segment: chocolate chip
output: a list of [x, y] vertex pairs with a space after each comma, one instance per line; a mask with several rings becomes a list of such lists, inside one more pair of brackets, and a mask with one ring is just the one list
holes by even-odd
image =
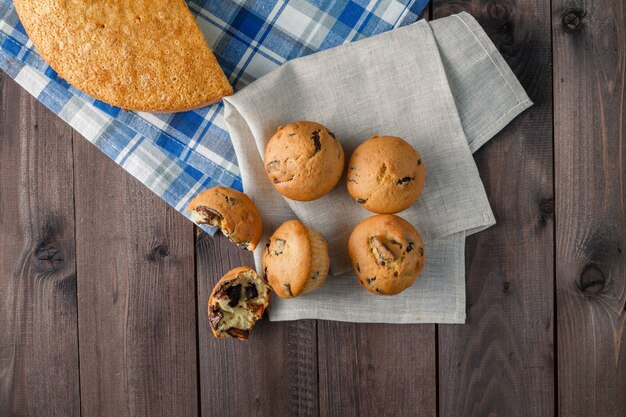
[[246, 301], [246, 306], [250, 313], [251, 313], [257, 317], [261, 317], [264, 311], [264, 306], [261, 304], [256, 303], [248, 301], [247, 303]]
[[399, 247], [401, 250], [403, 247], [402, 243], [396, 241], [392, 239], [391, 238], [390, 243], [395, 245]]
[[328, 130], [327, 129], [328, 134], [335, 139], [336, 139], [336, 137], [334, 133]]
[[361, 273], [359, 272], [361, 272], [359, 263], [357, 261], [356, 266], [357, 272]]
[[424, 254], [424, 250], [422, 246], [421, 248], [420, 246], [419, 251], [420, 256], [423, 256]]
[[310, 156], [312, 156], [319, 152], [321, 149], [320, 134], [319, 136], [320, 130], [318, 130], [312, 132], [312, 139], [314, 143], [314, 147], [315, 147], [313, 154]]
[[314, 280], [319, 277], [320, 271], [315, 271], [315, 272], [311, 274], [311, 280]]
[[351, 167], [350, 165], [349, 170], [356, 170], [356, 167], [352, 166]]
[[417, 165], [421, 165], [422, 161], [423, 160], [419, 159], [417, 161]]
[[280, 169], [281, 162], [278, 160], [274, 160], [269, 162], [266, 164], [266, 170], [268, 173], [272, 171], [275, 171]]
[[223, 318], [223, 314], [220, 308], [216, 306], [212, 306], [209, 311], [209, 321], [210, 325], [213, 329], [217, 329], [219, 323], [222, 319]]
[[224, 282], [220, 284], [214, 289], [214, 296], [217, 298], [223, 298], [225, 295], [227, 288], [230, 284], [229, 282]]
[[409, 242], [407, 247], [406, 252], [408, 253], [412, 251], [414, 247], [414, 242]]
[[408, 177], [408, 176], [400, 179], [395, 183], [398, 185], [402, 185], [411, 181], [415, 179], [414, 177]]
[[356, 202], [360, 204], [365, 204], [367, 201], [367, 199], [358, 198], [357, 197]]
[[226, 333], [233, 337], [240, 339], [248, 339], [249, 334], [249, 330], [242, 329], [236, 328], [232, 328], [228, 329], [227, 328]]
[[398, 277], [398, 273], [396, 270], [393, 275], [394, 277]]
[[214, 209], [210, 208], [206, 206], [199, 206], [194, 210], [198, 213], [203, 217], [203, 221], [198, 223], [203, 224], [207, 224], [212, 220], [217, 220], [219, 221], [223, 219], [223, 217], [219, 212]]
[[293, 295], [290, 284], [288, 282], [287, 284], [283, 284], [287, 292], [290, 297], [293, 297]]
[[277, 184], [281, 182], [278, 178], [274, 178], [273, 181], [274, 184]]
[[236, 285], [229, 287], [226, 291], [226, 295], [228, 296], [230, 300], [227, 304], [231, 307], [235, 307], [238, 303], [241, 295], [241, 285]]
[[265, 282], [268, 283], [267, 270], [267, 266], [266, 268], [265, 266], [264, 271], [263, 277], [262, 277]]
[[351, 182], [356, 184], [357, 182], [356, 180], [352, 178], [349, 178], [348, 177], [347, 182]]
[[258, 296], [258, 292], [256, 286], [257, 285], [251, 284], [245, 287], [245, 293], [246, 299], [254, 299]]
[[374, 277], [376, 276], [368, 278], [366, 280], [368, 284], [370, 284], [378, 278]]
[[380, 288], [376, 287], [375, 290], [378, 293], [382, 295], [385, 295], [385, 291], [384, 293]]
[[289, 133], [288, 136], [292, 137], [296, 135], [296, 133]]

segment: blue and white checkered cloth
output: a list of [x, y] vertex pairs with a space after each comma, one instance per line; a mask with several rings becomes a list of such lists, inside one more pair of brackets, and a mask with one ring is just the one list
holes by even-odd
[[[235, 153], [223, 120], [223, 104], [218, 104], [187, 112], [172, 114], [159, 114], [125, 111], [98, 101], [70, 86], [49, 67], [35, 50], [17, 16], [11, 0], [0, 0], [0, 67], [31, 94], [164, 200], [183, 214], [188, 203], [200, 190], [220, 184], [242, 190], [242, 185]], [[423, 0], [187, 0], [188, 4], [208, 42], [236, 91], [291, 59], [377, 34], [415, 21], [429, 1]]]

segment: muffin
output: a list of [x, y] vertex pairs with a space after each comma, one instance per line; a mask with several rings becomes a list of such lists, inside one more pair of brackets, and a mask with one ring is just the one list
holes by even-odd
[[263, 276], [275, 293], [282, 298], [291, 298], [315, 290], [323, 284], [328, 274], [330, 259], [329, 261], [327, 242], [321, 234], [307, 227], [298, 220], [292, 220], [284, 223], [278, 228], [270, 238], [263, 252], [262, 264], [263, 268]]
[[405, 210], [418, 199], [424, 187], [425, 176], [424, 165], [418, 152], [408, 143], [400, 138], [392, 136], [380, 136], [374, 135], [355, 149], [348, 163], [347, 186], [349, 194], [366, 209], [375, 213], [384, 214], [395, 213]]
[[290, 199], [300, 201], [309, 201], [314, 200], [326, 194], [332, 190], [341, 178], [344, 166], [344, 152], [340, 143], [332, 132], [322, 125], [314, 122], [304, 121], [298, 121], [279, 127], [277, 132], [269, 141], [266, 148], [264, 158], [265, 169], [269, 179], [279, 193]]
[[224, 235], [228, 237], [230, 241], [247, 250], [253, 251], [257, 246], [262, 234], [262, 222], [260, 214], [254, 202], [245, 194], [233, 189], [221, 186], [217, 186], [203, 191], [192, 200], [186, 209], [192, 212], [192, 220], [198, 224], [207, 224], [219, 228]]
[[239, 339], [247, 339], [250, 331], [255, 324], [262, 316], [269, 303], [269, 289], [267, 285], [254, 270], [247, 267], [238, 267], [228, 272], [218, 281], [211, 294], [208, 306], [208, 316], [211, 329], [216, 338], [222, 338], [231, 337]]
[[348, 249], [352, 264], [360, 282], [367, 290], [375, 294], [386, 295], [395, 295], [410, 287], [425, 266], [423, 242], [420, 235], [411, 224], [399, 217], [387, 214], [370, 217], [358, 224], [351, 234], [348, 244]]

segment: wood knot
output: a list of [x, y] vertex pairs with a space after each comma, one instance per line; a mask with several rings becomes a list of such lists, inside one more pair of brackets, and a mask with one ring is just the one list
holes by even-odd
[[64, 255], [61, 250], [48, 243], [46, 244], [39, 245], [35, 250], [33, 263], [36, 270], [42, 272], [54, 272], [61, 269], [64, 261]]
[[540, 210], [542, 214], [547, 215], [552, 215], [554, 212], [554, 203], [552, 198], [545, 198], [541, 200], [540, 205]]
[[145, 257], [148, 261], [152, 262], [156, 262], [168, 256], [169, 254], [169, 250], [167, 244], [156, 244], [152, 249]]
[[581, 274], [580, 281], [580, 289], [585, 295], [594, 296], [600, 293], [604, 287], [606, 282], [606, 279], [601, 269], [595, 264], [588, 264], [583, 270]]
[[545, 198], [540, 201], [539, 205], [540, 213], [540, 220], [541, 224], [546, 224], [548, 220], [553, 217], [554, 211], [554, 202], [552, 198]]
[[501, 20], [505, 18], [508, 14], [508, 10], [506, 6], [501, 3], [495, 3], [495, 2], [488, 6], [488, 14], [492, 19], [497, 20]]
[[584, 18], [587, 14], [587, 12], [581, 9], [569, 9], [563, 16], [561, 22], [563, 27], [565, 31], [572, 32], [579, 30], [582, 26], [582, 22]]

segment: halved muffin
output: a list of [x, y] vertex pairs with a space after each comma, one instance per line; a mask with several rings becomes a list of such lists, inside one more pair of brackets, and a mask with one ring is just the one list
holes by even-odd
[[269, 303], [269, 288], [253, 269], [246, 267], [237, 267], [227, 273], [218, 281], [211, 294], [208, 306], [208, 316], [211, 329], [215, 337], [220, 338], [232, 337], [243, 340], [248, 338], [249, 332], [255, 324], [262, 316]]

